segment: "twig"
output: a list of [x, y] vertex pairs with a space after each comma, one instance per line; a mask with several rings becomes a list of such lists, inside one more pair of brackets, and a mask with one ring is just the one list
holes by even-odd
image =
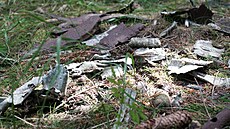
[[38, 127], [37, 126], [21, 118], [15, 115], [13, 116], [20, 120], [29, 125], [34, 127]]
[[217, 86], [213, 85], [215, 86], [212, 86], [212, 100], [214, 98], [214, 94], [215, 88]]
[[[211, 118], [211, 116], [207, 109], [207, 107], [205, 103], [203, 94], [202, 94], [201, 90], [199, 90], [201, 94], [202, 99], [205, 109], [206, 112], [209, 118]], [[195, 82], [196, 80], [196, 82], [198, 86], [199, 84], [196, 78], [194, 77]]]
[[117, 119], [114, 119], [110, 120], [106, 122], [104, 122], [100, 124], [96, 125], [92, 127], [90, 127], [90, 129], [94, 129], [106, 124], [112, 122], [113, 122]]

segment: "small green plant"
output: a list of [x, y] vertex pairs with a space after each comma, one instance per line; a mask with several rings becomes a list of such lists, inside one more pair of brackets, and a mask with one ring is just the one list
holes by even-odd
[[[116, 76], [113, 68], [112, 70], [113, 74], [113, 78], [108, 78], [109, 81], [114, 84], [118, 87], [110, 89], [113, 91], [114, 98], [115, 96], [119, 101], [120, 105], [124, 105], [129, 108], [129, 116], [130, 114], [132, 121], [133, 119], [134, 124], [139, 124], [141, 120], [146, 120], [147, 118], [147, 116], [143, 113], [144, 107], [141, 103], [135, 100], [130, 94], [126, 92], [127, 84], [126, 76], [127, 72], [127, 64], [128, 63], [124, 63], [124, 73], [122, 78], [121, 79], [117, 79], [115, 78]], [[117, 118], [118, 120], [116, 124], [119, 125], [123, 124], [122, 123], [121, 121], [120, 123], [121, 115], [124, 112], [120, 110], [117, 114]], [[132, 64], [134, 68], [134, 60], [131, 54], [126, 54], [126, 62], [127, 62], [127, 58], [130, 57], [132, 58]], [[128, 97], [130, 100], [129, 102], [125, 101], [127, 100]], [[133, 103], [130, 103], [131, 102]]]

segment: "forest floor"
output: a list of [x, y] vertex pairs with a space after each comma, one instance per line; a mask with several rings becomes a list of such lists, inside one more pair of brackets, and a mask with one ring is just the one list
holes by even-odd
[[[52, 91], [46, 92], [43, 86], [37, 86], [34, 90], [23, 102], [18, 105], [11, 105], [0, 117], [0, 128], [113, 128], [132, 128], [136, 127], [147, 120], [159, 118], [172, 114], [178, 111], [185, 111], [193, 121], [196, 121], [202, 125], [225, 108], [230, 102], [230, 93], [229, 82], [224, 86], [214, 85], [192, 74], [194, 71], [221, 78], [230, 78], [229, 65], [230, 53], [229, 26], [227, 26], [228, 33], [217, 31], [204, 24], [185, 26], [184, 21], [185, 14], [174, 17], [163, 17], [161, 12], [166, 11], [170, 12], [184, 10], [194, 8], [189, 1], [161, 0], [136, 0], [133, 8], [124, 12], [120, 10], [128, 5], [131, 2], [127, 0], [96, 0], [92, 1], [84, 0], [43, 0], [39, 1], [33, 0], [8, 0], [0, 2], [0, 8], [1, 12], [0, 17], [1, 28], [0, 43], [0, 88], [1, 102], [8, 96], [12, 94], [17, 88], [30, 81], [34, 77], [41, 77], [48, 73], [48, 71], [58, 65], [63, 64], [70, 71], [84, 64], [95, 62], [99, 64], [92, 64], [89, 69], [84, 69], [80, 73], [69, 72], [68, 82], [65, 86], [65, 93], [52, 93], [57, 91]], [[116, 17], [96, 23], [97, 29], [93, 28], [72, 41], [70, 46], [61, 44], [70, 40], [60, 34], [68, 37], [68, 28], [77, 28], [73, 22], [63, 31], [58, 30], [61, 24], [66, 22], [68, 25], [68, 19], [74, 18], [89, 14], [106, 14], [123, 14], [126, 16]], [[132, 37], [147, 38], [156, 38], [160, 40], [160, 44], [156, 47], [165, 51], [165, 58], [154, 61], [150, 61], [146, 59], [145, 55], [136, 55], [137, 46], [134, 47], [127, 45]], [[181, 59], [183, 58], [194, 59], [200, 61], [210, 61], [213, 63], [189, 71], [176, 74], [174, 73], [170, 74], [168, 67], [173, 59]], [[121, 34], [120, 39], [115, 38], [110, 40], [97, 46], [91, 46], [81, 43], [106, 31], [113, 25], [118, 25], [115, 27], [124, 27], [116, 32]], [[194, 45], [199, 40], [212, 41], [212, 45], [216, 48], [224, 50], [220, 57], [214, 58], [212, 56], [202, 57], [194, 53]], [[222, 18], [229, 18], [230, 14], [230, 9], [228, 1], [217, 2], [212, 1], [204, 3], [213, 13], [211, 21], [214, 23]], [[121, 31], [139, 24], [142, 28], [125, 38], [121, 37], [134, 30]], [[103, 70], [105, 70], [105, 64], [111, 68], [112, 76], [107, 75], [103, 76]], [[171, 26], [173, 21], [177, 21], [177, 25], [163, 36], [162, 32]], [[82, 26], [82, 34], [84, 31], [84, 25], [92, 21], [83, 19]], [[51, 50], [53, 48], [46, 42], [55, 41], [55, 49]], [[195, 0], [194, 5], [198, 7], [202, 4]], [[79, 63], [80, 65], [72, 68], [73, 63]], [[105, 54], [99, 47], [108, 50]], [[121, 66], [122, 73], [117, 72]], [[114, 41], [118, 42], [115, 44], [110, 44]], [[162, 57], [160, 55], [154, 58]], [[109, 56], [104, 56], [109, 53]]]

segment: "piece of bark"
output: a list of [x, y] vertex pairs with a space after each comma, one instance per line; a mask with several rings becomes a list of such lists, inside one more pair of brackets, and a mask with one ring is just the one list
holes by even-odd
[[144, 28], [144, 25], [139, 23], [130, 27], [125, 27], [127, 26], [123, 23], [122, 23], [115, 28], [108, 32], [109, 35], [105, 37], [100, 41], [99, 45], [101, 45], [109, 49], [111, 49], [115, 47], [118, 43], [123, 43], [127, 42], [130, 38], [137, 35], [140, 30]]
[[[70, 39], [73, 40], [85, 40], [92, 36], [98, 29], [98, 26], [97, 26], [100, 19], [100, 17], [96, 15], [91, 15], [89, 16], [85, 16], [81, 18], [83, 19], [78, 19], [76, 22], [76, 27], [71, 28], [67, 29], [67, 33], [66, 31], [62, 36], [64, 38]], [[57, 41], [57, 37], [56, 39], [52, 39], [47, 41], [42, 47], [42, 50], [51, 50], [51, 46], [52, 47], [56, 46]], [[61, 42], [61, 46], [67, 45], [68, 42], [62, 40]]]
[[148, 120], [135, 127], [135, 129], [170, 129], [174, 128], [178, 129], [182, 129], [186, 127], [188, 127], [188, 126], [192, 121], [191, 117], [190, 116], [187, 112], [183, 111], [178, 111], [174, 113], [166, 116], [165, 117], [161, 117]]
[[221, 129], [225, 127], [226, 126], [230, 125], [230, 105], [227, 106], [227, 107], [220, 112], [214, 117], [207, 122], [203, 125], [202, 129]]

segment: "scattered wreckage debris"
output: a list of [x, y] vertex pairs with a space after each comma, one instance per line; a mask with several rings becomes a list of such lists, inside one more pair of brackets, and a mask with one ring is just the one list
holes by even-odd
[[[31, 80], [24, 84], [20, 87], [15, 90], [12, 95], [11, 95], [5, 99], [5, 100], [0, 103], [0, 111], [2, 115], [12, 103], [14, 106], [19, 105], [21, 104], [28, 99], [30, 95], [34, 90], [35, 92], [37, 91], [39, 95], [37, 97], [38, 99], [40, 94], [41, 96], [44, 95], [40, 92], [38, 91], [49, 91], [52, 89], [54, 89], [54, 91], [57, 95], [58, 94], [60, 93], [64, 95], [68, 77], [67, 76], [67, 71], [64, 67], [63, 65], [57, 65], [56, 67], [48, 72], [48, 74], [41, 77], [35, 77], [31, 79]], [[47, 95], [45, 94], [44, 94], [45, 96]], [[36, 98], [32, 98], [34, 99]], [[35, 101], [37, 100], [33, 100]], [[35, 104], [34, 102], [33, 104]]]
[[138, 24], [128, 27], [123, 23], [120, 24], [116, 27], [108, 32], [109, 35], [105, 37], [100, 41], [99, 45], [103, 46], [108, 49], [111, 49], [115, 47], [116, 45], [121, 44], [126, 42], [131, 38], [137, 35], [142, 28], [143, 30], [144, 25], [139, 23], [140, 24]]
[[[86, 75], [97, 72], [97, 74], [103, 82], [105, 79], [114, 77], [117, 78], [121, 77], [125, 74], [123, 66], [127, 65], [128, 69], [132, 69], [132, 59], [128, 57], [129, 58], [114, 59], [110, 53], [107, 51], [102, 54], [99, 52], [92, 57], [89, 62], [86, 60], [79, 63], [71, 63], [67, 65], [63, 65], [57, 66], [42, 77], [36, 77], [39, 81], [33, 79], [22, 86], [24, 91], [20, 91], [19, 96], [16, 95], [18, 88], [13, 94], [13, 100], [11, 99], [5, 98], [0, 101], [0, 111], [3, 113], [10, 104], [20, 104], [27, 99], [31, 92], [43, 90], [47, 91], [52, 90], [59, 96], [61, 92], [65, 97], [56, 108], [56, 110], [61, 108], [75, 113], [80, 112], [87, 112], [89, 111], [100, 103], [101, 97], [108, 95], [108, 94], [99, 90], [101, 86], [100, 82], [95, 82], [89, 79]], [[110, 50], [115, 48], [119, 45], [124, 44], [135, 49], [133, 52], [135, 58], [142, 58], [150, 64], [155, 61], [160, 61], [168, 58], [166, 50], [161, 44], [162, 38], [167, 36], [178, 24], [176, 19], [169, 28], [160, 33], [159, 38], [136, 37], [140, 31], [146, 27], [142, 24], [135, 24], [128, 27], [125, 23], [110, 27], [110, 29], [94, 37], [92, 37], [98, 29], [98, 24], [109, 19], [123, 17], [136, 18], [129, 15], [111, 13], [123, 13], [124, 9], [108, 12], [104, 14], [86, 14], [76, 18], [65, 18], [57, 16], [52, 16], [52, 17], [64, 22], [64, 23], [58, 25], [59, 29], [52, 33], [57, 37], [69, 38], [62, 41], [63, 45], [67, 45], [78, 40], [83, 41], [82, 43], [91, 46], [98, 46]], [[212, 84], [218, 86], [224, 86], [229, 87], [230, 78], [219, 78], [201, 73], [197, 72], [199, 68], [203, 68], [208, 65], [213, 63], [213, 61], [208, 61], [185, 58], [180, 59], [169, 59], [171, 61], [168, 66], [169, 74], [185, 74], [194, 71], [193, 76], [211, 83]], [[164, 107], [175, 106], [180, 107], [180, 101], [182, 97], [181, 93], [171, 96], [168, 91], [145, 85], [140, 81], [138, 81], [138, 85], [134, 85], [142, 94], [146, 93], [150, 101], [152, 108], [164, 106]], [[192, 121], [188, 113], [179, 111], [175, 113], [164, 117], [151, 119], [137, 126], [136, 128], [182, 128], [188, 125]], [[116, 123], [125, 123], [121, 125], [115, 123], [113, 128], [123, 128], [128, 127], [131, 115], [127, 113], [132, 111], [131, 110], [130, 106], [134, 101], [139, 93], [132, 89], [125, 89], [125, 92], [129, 95], [125, 95], [125, 103], [121, 104], [119, 112], [120, 118], [116, 118]], [[189, 24], [196, 22], [200, 24], [206, 24], [212, 17], [212, 12], [204, 5], [202, 5], [198, 8], [177, 12], [169, 13], [165, 12], [161, 15], [174, 16], [186, 13], [188, 14]], [[225, 49], [214, 48], [211, 41], [198, 40], [194, 46], [194, 53], [202, 57], [207, 57], [211, 56], [215, 58], [220, 58]], [[50, 40], [43, 47], [48, 49], [52, 46], [56, 45], [57, 40]], [[202, 91], [202, 87], [198, 85], [194, 85], [190, 84], [185, 87]], [[68, 86], [69, 76], [72, 83]], [[132, 2], [125, 9], [131, 7]], [[45, 97], [49, 95], [41, 94]], [[201, 12], [199, 15], [194, 13], [198, 13]], [[39, 85], [43, 86], [41, 89]]]
[[6, 111], [9, 106], [10, 108], [10, 104], [18, 105], [22, 103], [30, 94], [38, 85], [42, 83], [41, 78], [39, 77], [35, 77], [33, 78], [28, 82], [24, 84], [20, 87], [15, 90], [12, 95], [13, 96], [9, 96], [3, 100], [2, 101], [0, 104], [0, 115], [1, 115]]
[[159, 47], [161, 46], [161, 42], [159, 38], [147, 38], [143, 37], [143, 38], [134, 37], [132, 38], [131, 38], [130, 42], [127, 44], [131, 47], [139, 47], [137, 48], [143, 47], [147, 47], [152, 48]]
[[202, 129], [215, 129], [213, 128], [217, 129], [226, 128], [224, 127], [229, 126], [230, 120], [230, 105], [227, 105], [225, 109], [224, 109], [220, 112], [214, 117], [212, 118], [202, 126]]
[[226, 35], [230, 35], [230, 18], [228, 17], [226, 18], [222, 18], [217, 21], [214, 23], [209, 23], [208, 25], [210, 26], [215, 30], [225, 33]]
[[[99, 24], [104, 21], [115, 18], [120, 18], [124, 17], [134, 19], [142, 19], [147, 20], [149, 19], [140, 18], [136, 16], [133, 16], [121, 14], [122, 13], [127, 12], [125, 11], [131, 12], [138, 7], [139, 7], [138, 4], [133, 1], [131, 1], [128, 6], [121, 9], [117, 11], [113, 11], [107, 12], [103, 14], [97, 14], [91, 13], [89, 14], [85, 14], [79, 17], [71, 18], [66, 18], [47, 13], [42, 9], [41, 8], [37, 9], [38, 12], [52, 18], [62, 22], [62, 23], [58, 25], [58, 29], [57, 29], [51, 33], [53, 36], [58, 37], [60, 36], [64, 39], [66, 39], [61, 42], [61, 46], [67, 45], [71, 45], [71, 44], [84, 41], [88, 39], [94, 35], [99, 29]], [[144, 26], [145, 25], [139, 24], [130, 27], [126, 27], [124, 24], [120, 24], [115, 28], [111, 30], [113, 31], [108, 31], [108, 37], [106, 33], [101, 40], [100, 43], [104, 45], [108, 45], [106, 47], [112, 48], [113, 47], [120, 42], [122, 43], [127, 41], [129, 39], [137, 34]], [[54, 48], [57, 41], [57, 38], [55, 39], [50, 39], [46, 41], [42, 47], [42, 50], [45, 50], [50, 51], [52, 46]], [[112, 38], [112, 43], [109, 45], [106, 44], [109, 39]], [[89, 41], [87, 42], [83, 42], [92, 45], [92, 43], [88, 43]], [[126, 35], [124, 37], [120, 36], [122, 35]], [[37, 48], [40, 45], [36, 45]], [[122, 31], [119, 29], [123, 29]]]
[[189, 126], [189, 125], [192, 121], [191, 116], [187, 113], [189, 112], [182, 111], [178, 111], [176, 112], [171, 114], [163, 117], [160, 117], [148, 120], [135, 127], [135, 129], [160, 129], [164, 128], [165, 129], [180, 128], [184, 128]]
[[175, 73], [178, 74], [182, 74], [195, 70], [199, 68], [201, 68], [210, 64], [214, 62], [213, 61], [209, 61], [197, 60], [187, 58], [183, 58], [181, 59], [172, 59], [169, 65], [168, 66], [169, 74]]
[[[80, 17], [78, 18], [80, 19], [76, 19], [75, 24], [73, 20], [74, 26], [75, 27], [69, 27], [71, 28], [65, 27], [68, 25], [65, 25], [61, 26], [62, 31], [62, 35], [60, 35], [63, 39], [67, 39], [61, 41], [61, 46], [68, 45], [66, 44], [71, 45], [71, 43], [75, 42], [79, 40], [79, 41], [83, 41], [89, 38], [99, 29], [98, 27], [98, 23], [100, 19], [101, 18], [97, 15], [87, 14]], [[49, 40], [42, 46], [42, 50], [48, 50], [55, 46], [58, 38], [54, 39], [51, 39]], [[69, 25], [72, 26], [73, 26], [73, 25]]]
[[115, 76], [118, 77], [123, 74], [123, 69], [120, 65], [119, 67], [119, 63], [122, 64], [126, 63], [129, 67], [132, 63], [132, 59], [128, 57], [129, 58], [123, 58], [115, 60], [101, 60], [87, 61], [79, 63], [72, 63], [66, 66], [69, 72], [71, 77], [78, 77], [83, 74], [90, 73], [97, 70], [102, 71], [101, 77], [103, 78], [101, 79], [109, 78], [107, 77], [112, 77], [114, 73], [112, 72], [115, 72]]
[[[212, 20], [213, 12], [204, 5], [206, 4], [201, 4], [199, 8], [185, 9], [183, 9], [176, 11], [169, 12], [165, 11], [161, 12], [161, 15], [166, 19], [170, 19], [181, 24], [185, 24], [186, 27], [193, 26], [198, 26], [207, 25], [211, 28], [218, 31], [228, 35], [230, 34], [230, 29], [229, 27], [230, 19], [229, 17], [225, 18], [222, 18], [216, 21], [214, 21]], [[163, 37], [167, 34], [163, 33], [159, 36], [162, 37]], [[171, 27], [167, 29], [171, 30], [173, 28]], [[185, 17], [184, 14], [187, 14]], [[172, 25], [174, 25], [173, 23]]]
[[53, 69], [52, 69], [46, 74], [42, 77], [42, 81], [43, 89], [47, 90], [48, 91], [52, 89], [52, 88], [54, 89], [56, 93], [64, 93], [65, 95], [66, 89], [66, 85], [68, 85], [68, 77], [67, 68], [66, 70], [65, 66], [61, 65], [55, 65], [57, 66]]
[[87, 45], [88, 46], [95, 46], [105, 37], [109, 35], [108, 32], [116, 27], [117, 27], [117, 25], [113, 25], [115, 26], [112, 26], [106, 31], [100, 34], [96, 35], [92, 38], [88, 40], [82, 42], [82, 43]]
[[[123, 67], [122, 67], [115, 64], [121, 63], [123, 64], [126, 63], [131, 66], [132, 62], [131, 58], [122, 58], [124, 59], [112, 60], [104, 60], [87, 61], [80, 63], [72, 63], [68, 65], [58, 65], [53, 69], [52, 69], [46, 74], [41, 77], [36, 77], [31, 80], [20, 87], [13, 92], [13, 100], [11, 95], [3, 100], [1, 100], [0, 107], [1, 114], [5, 112], [10, 105], [11, 104], [17, 105], [21, 104], [25, 101], [31, 101], [26, 99], [29, 97], [32, 92], [38, 92], [38, 95], [44, 96], [44, 98], [49, 96], [50, 95], [43, 94], [43, 91], [51, 92], [53, 90], [54, 94], [55, 94], [60, 97], [64, 95], [65, 96], [67, 91], [67, 87], [70, 82], [69, 76], [73, 79], [77, 77], [80, 78], [83, 74], [90, 73], [96, 70], [98, 70], [102, 71], [101, 76], [102, 79], [115, 76], [116, 77], [123, 75]], [[88, 104], [88, 108], [85, 107], [85, 106], [76, 108], [82, 111], [87, 109], [89, 109], [94, 106], [93, 105], [89, 106]], [[73, 100], [71, 98], [67, 101], [74, 105], [79, 102], [73, 101], [75, 102], [69, 102]], [[111, 64], [114, 64], [114, 66], [111, 66]], [[91, 96], [90, 98], [96, 98]], [[39, 98], [38, 96], [35, 98]], [[24, 106], [28, 106], [30, 105], [26, 105]]]
[[207, 24], [211, 22], [213, 14], [213, 12], [204, 5], [206, 4], [201, 4], [199, 8], [193, 8], [188, 11], [188, 17], [189, 15], [188, 19], [191, 19], [189, 20], [194, 21], [199, 24]]
[[194, 53], [202, 57], [210, 57], [210, 56], [214, 58], [218, 58], [218, 59], [220, 58], [222, 53], [225, 51], [223, 47], [223, 49], [216, 48], [212, 45], [212, 41], [201, 40], [197, 40], [195, 44], [194, 45]]
[[[206, 4], [201, 4], [199, 8], [185, 9], [180, 10], [176, 11], [170, 12], [165, 11], [161, 12], [161, 15], [167, 19], [173, 19], [171, 20], [184, 24], [186, 20], [194, 22], [198, 24], [207, 24], [211, 22], [213, 14], [213, 12], [204, 5]], [[184, 16], [181, 16], [185, 14], [187, 14], [187, 15], [183, 17]]]
[[177, 24], [178, 23], [174, 21], [171, 26], [162, 32], [161, 32], [159, 36], [161, 37], [165, 37], [167, 35], [175, 28], [176, 28]]
[[[221, 78], [213, 76], [198, 72], [196, 70], [203, 67], [208, 65], [212, 63], [213, 63], [213, 61], [209, 61], [197, 60], [187, 58], [184, 58], [180, 59], [172, 59], [169, 65], [168, 66], [169, 74], [175, 73], [176, 74], [185, 74], [187, 73], [202, 80], [206, 81], [216, 86], [222, 86], [229, 87], [230, 85], [230, 78]], [[191, 88], [193, 87], [188, 87]], [[193, 88], [195, 88], [194, 86]]]
[[228, 87], [230, 86], [230, 78], [222, 78], [209, 75], [197, 72], [193, 72], [193, 75], [198, 78], [206, 81], [210, 83], [215, 86], [219, 86]]
[[162, 60], [166, 58], [166, 53], [164, 48], [150, 48], [152, 49], [146, 48], [138, 48], [140, 49], [136, 49], [135, 53], [134, 51], [134, 56], [141, 59], [141, 58], [145, 59], [141, 61], [146, 61], [150, 63], [151, 62], [158, 61]]

